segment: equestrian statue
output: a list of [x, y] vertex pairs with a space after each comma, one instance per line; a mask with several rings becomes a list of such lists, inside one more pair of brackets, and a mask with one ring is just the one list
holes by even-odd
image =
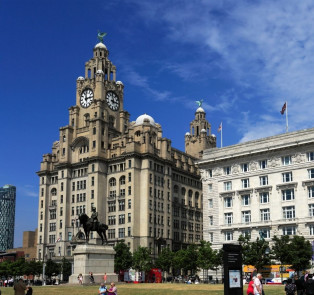
[[102, 246], [106, 241], [107, 244], [107, 240], [106, 231], [108, 230], [108, 226], [106, 224], [98, 222], [98, 214], [95, 207], [92, 207], [92, 211], [91, 218], [90, 218], [84, 213], [80, 214], [79, 217], [80, 225], [82, 225], [85, 233], [85, 237], [87, 244], [89, 241], [89, 235], [91, 231], [96, 231], [101, 238], [102, 242]]

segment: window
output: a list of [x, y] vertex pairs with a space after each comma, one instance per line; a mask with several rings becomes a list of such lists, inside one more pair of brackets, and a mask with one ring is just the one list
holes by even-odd
[[292, 172], [285, 172], [287, 173], [282, 173], [282, 181], [285, 182], [291, 182], [293, 178], [292, 177]]
[[128, 199], [128, 209], [131, 209], [131, 199]]
[[227, 225], [231, 225], [233, 221], [233, 214], [231, 213], [226, 213], [224, 214], [225, 220], [225, 224]]
[[125, 200], [120, 200], [119, 203], [119, 211], [124, 211], [125, 209]]
[[213, 225], [213, 216], [209, 216], [209, 225]]
[[120, 179], [120, 185], [124, 185], [125, 183], [125, 176], [121, 176]]
[[131, 168], [132, 166], [132, 161], [130, 160], [128, 160], [128, 168]]
[[309, 188], [308, 186], [308, 197], [310, 198], [314, 198], [314, 186], [310, 186]]
[[128, 213], [128, 222], [131, 222], [131, 213]]
[[233, 239], [233, 233], [229, 231], [227, 232], [225, 232], [225, 241], [232, 241]]
[[225, 191], [229, 191], [232, 190], [232, 185], [231, 181], [227, 181], [229, 182], [224, 182], [224, 189]]
[[314, 152], [311, 152], [307, 153], [308, 162], [309, 161], [314, 161]]
[[314, 216], [314, 204], [310, 204], [308, 205], [309, 207], [309, 216], [312, 217]]
[[225, 197], [224, 200], [224, 204], [225, 208], [231, 208], [232, 206], [232, 197]]
[[92, 143], [92, 148], [96, 148], [96, 142], [95, 139]]
[[212, 184], [208, 184], [208, 192], [212, 192], [213, 188], [212, 189]]
[[111, 239], [115, 239], [115, 229], [109, 229], [108, 232], [108, 238]]
[[50, 210], [50, 219], [56, 219], [56, 210], [54, 209], [52, 210]]
[[251, 221], [251, 211], [242, 211], [242, 223], [250, 223]]
[[283, 157], [282, 158], [282, 165], [286, 166], [284, 165], [290, 165], [291, 163], [291, 156], [285, 156]]
[[249, 167], [248, 163], [243, 163], [242, 165], [241, 163], [241, 168], [242, 172], [248, 172], [249, 171]]
[[241, 235], [245, 237], [251, 237], [251, 230], [246, 229], [241, 231]]
[[121, 214], [120, 216], [119, 214], [119, 224], [124, 224], [125, 222], [125, 214]]
[[209, 208], [213, 208], [213, 199], [208, 199], [208, 206]]
[[287, 207], [283, 207], [283, 218], [286, 219], [294, 219], [295, 217], [295, 207], [293, 206], [289, 206]]
[[269, 238], [270, 238], [270, 229], [265, 228], [261, 228], [259, 232], [260, 236], [262, 235], [264, 239]]
[[267, 192], [263, 192], [261, 193], [260, 194], [260, 203], [262, 204], [269, 203], [269, 193]]
[[50, 223], [49, 226], [49, 231], [56, 231], [56, 223]]
[[261, 176], [260, 179], [260, 186], [263, 186], [268, 185], [268, 176]]
[[224, 174], [227, 175], [231, 174], [231, 167], [229, 166], [227, 166], [223, 168]]
[[270, 219], [270, 209], [268, 208], [266, 209], [261, 209], [260, 211], [261, 221], [269, 221]]
[[259, 165], [260, 169], [266, 169], [267, 167], [267, 160], [261, 160], [260, 162], [259, 160]]
[[91, 186], [94, 186], [94, 177], [92, 177], [91, 180]]
[[111, 225], [115, 225], [116, 223], [116, 216], [108, 216], [108, 224]]
[[131, 235], [131, 227], [128, 227], [128, 237], [132, 236]]
[[64, 189], [64, 184], [65, 183], [61, 182], [61, 191], [65, 190]]
[[131, 186], [128, 186], [128, 195], [131, 195], [131, 193], [132, 189], [131, 191]]
[[242, 205], [245, 206], [251, 205], [250, 204], [250, 195], [242, 195]]
[[110, 178], [109, 183], [109, 184], [111, 187], [116, 186], [116, 179], [114, 178]]
[[286, 190], [282, 190], [282, 200], [285, 201], [289, 201], [294, 199], [294, 189], [288, 189]]
[[308, 234], [313, 235], [314, 235], [314, 225], [310, 225], [309, 228], [310, 233]]
[[314, 169], [309, 169], [308, 171], [309, 177], [310, 179], [314, 178]]
[[249, 186], [249, 179], [243, 179], [241, 180], [242, 184], [242, 188], [248, 188]]
[[124, 238], [125, 236], [125, 228], [119, 228], [118, 231], [119, 238]]
[[296, 228], [293, 226], [287, 226], [282, 228], [283, 235], [295, 235], [296, 233]]
[[111, 212], [115, 212], [116, 210], [116, 202], [114, 201], [110, 201], [112, 202], [108, 202], [108, 211]]
[[132, 181], [132, 177], [131, 173], [128, 173], [128, 182], [131, 182]]

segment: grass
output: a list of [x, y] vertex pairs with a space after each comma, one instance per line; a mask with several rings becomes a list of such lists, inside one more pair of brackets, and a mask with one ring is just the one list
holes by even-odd
[[[219, 284], [218, 285], [208, 284], [189, 285], [185, 284], [173, 284], [168, 283], [164, 284], [117, 284], [118, 292], [119, 295], [142, 295], [146, 294], [153, 295], [186, 295], [190, 294], [203, 295], [223, 295], [223, 285]], [[68, 285], [62, 285], [58, 286], [33, 286], [33, 295], [59, 295], [63, 294], [80, 295], [94, 295], [98, 294], [98, 285], [90, 286]], [[285, 295], [284, 288], [282, 285], [268, 285], [264, 287], [265, 295]], [[14, 292], [13, 288], [0, 288], [2, 295], [13, 295]], [[246, 285], [243, 294], [246, 294]]]

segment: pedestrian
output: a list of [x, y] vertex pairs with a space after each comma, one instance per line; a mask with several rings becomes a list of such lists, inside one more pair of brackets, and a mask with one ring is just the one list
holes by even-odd
[[299, 278], [297, 274], [294, 278], [295, 279], [295, 283], [297, 292], [297, 295], [303, 295], [304, 291], [304, 279]]
[[26, 286], [21, 278], [20, 278], [16, 284], [14, 284], [14, 295], [25, 295]]
[[107, 280], [107, 274], [105, 272], [104, 277], [104, 284], [106, 284]]
[[247, 291], [247, 295], [253, 295], [254, 293], [254, 280], [256, 279], [255, 275], [250, 281], [248, 285]]
[[113, 281], [110, 285], [110, 289], [108, 291], [108, 295], [117, 295], [117, 289], [114, 282]]
[[291, 278], [290, 277], [287, 281], [287, 283], [285, 287], [285, 289], [286, 295], [295, 295], [296, 289], [296, 285], [293, 283]]
[[256, 276], [255, 280], [254, 278], [254, 295], [262, 295], [263, 293], [263, 288], [261, 280], [262, 280], [262, 276], [261, 273], [259, 273]]
[[78, 281], [81, 286], [83, 283], [83, 275], [81, 274], [79, 274], [77, 278], [78, 278]]
[[98, 293], [101, 295], [106, 295], [107, 293], [107, 288], [104, 283], [101, 283], [101, 284], [99, 288]]
[[313, 276], [312, 274], [308, 274], [307, 279], [304, 286], [305, 291], [306, 295], [314, 295], [314, 283]]
[[89, 276], [90, 282], [92, 285], [94, 283], [94, 279], [93, 274], [92, 272], [89, 272]]
[[33, 293], [32, 287], [29, 285], [27, 285], [26, 294], [27, 295], [32, 295]]

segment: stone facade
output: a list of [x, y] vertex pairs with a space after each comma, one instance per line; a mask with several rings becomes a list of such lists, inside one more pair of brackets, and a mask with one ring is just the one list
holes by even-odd
[[254, 241], [262, 233], [266, 240], [270, 240], [275, 235], [279, 236], [284, 234], [293, 235], [302, 235], [312, 241], [314, 237], [314, 129], [307, 129], [252, 141], [218, 149], [205, 150], [203, 160], [198, 162], [201, 174], [203, 187], [204, 233], [204, 239], [213, 243], [213, 247], [220, 248], [225, 243], [233, 243], [237, 241], [240, 235], [250, 234]]
[[24, 231], [23, 234], [23, 247], [17, 248], [9, 249], [5, 252], [9, 253], [18, 252], [23, 252], [25, 260], [32, 260], [36, 259], [37, 255], [37, 229], [34, 231]]
[[[40, 169], [37, 173], [40, 179], [39, 192], [38, 243], [37, 258], [50, 257], [68, 257], [72, 255], [70, 241], [79, 229], [78, 215], [84, 212], [90, 216], [92, 206], [97, 208], [99, 221], [108, 224], [109, 228], [107, 233], [109, 244], [114, 244], [119, 240], [124, 239], [133, 252], [139, 245], [151, 248], [154, 258], [165, 245], [175, 250], [202, 240], [202, 190], [199, 172], [195, 165], [195, 157], [171, 147], [171, 141], [162, 136], [162, 128], [153, 118], [145, 114], [138, 117], [136, 121], [130, 122], [130, 114], [123, 109], [123, 83], [116, 80], [116, 68], [108, 58], [109, 52], [104, 44], [100, 43], [95, 46], [93, 57], [85, 65], [85, 77], [78, 77], [76, 85], [76, 105], [69, 108], [69, 125], [60, 128], [59, 140], [53, 143], [52, 152], [43, 156]], [[202, 122], [206, 122], [205, 111], [202, 115]]]

